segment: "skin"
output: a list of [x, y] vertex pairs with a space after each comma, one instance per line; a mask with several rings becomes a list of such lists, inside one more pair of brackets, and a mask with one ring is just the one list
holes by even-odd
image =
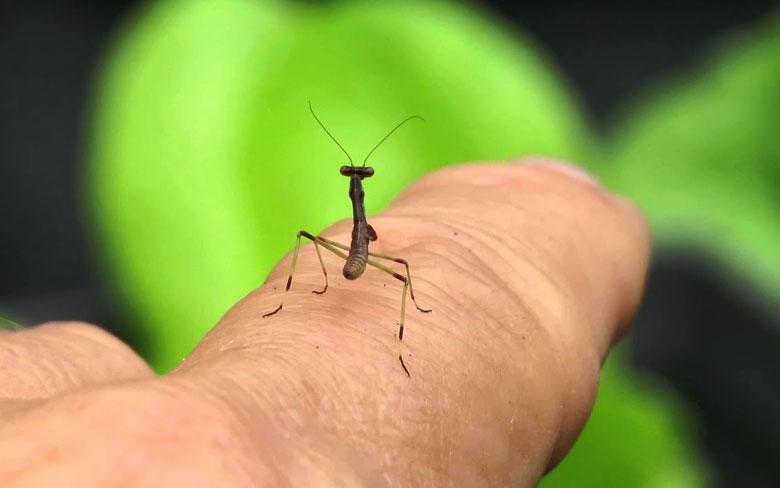
[[[418, 299], [432, 314], [408, 310], [404, 352], [411, 379], [398, 366], [395, 330], [401, 284], [383, 272], [369, 270], [355, 283], [338, 277], [324, 296], [309, 293], [321, 286], [321, 271], [311, 243], [302, 249], [295, 282], [282, 313], [264, 321], [259, 316], [277, 305], [292, 257], [283, 258], [264, 285], [236, 304], [175, 371], [160, 378], [129, 348], [95, 326], [78, 323], [54, 323], [0, 335], [0, 486], [38, 486], [532, 486], [563, 457], [582, 428], [595, 398], [600, 364], [628, 324], [640, 298], [649, 257], [649, 236], [644, 218], [630, 202], [603, 191], [587, 173], [565, 163], [530, 158], [521, 162], [456, 166], [427, 175], [409, 187], [382, 214], [368, 218], [380, 237], [371, 249], [406, 258], [412, 267]], [[343, 221], [326, 230], [322, 236], [348, 243], [352, 221]], [[325, 257], [328, 268], [341, 265], [334, 257]]]

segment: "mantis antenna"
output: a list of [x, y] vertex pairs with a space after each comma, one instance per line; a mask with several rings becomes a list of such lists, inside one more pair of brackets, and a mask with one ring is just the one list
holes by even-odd
[[317, 116], [313, 110], [311, 102], [309, 100], [309, 107], [310, 111], [318, 123], [327, 134], [335, 143], [345, 154], [348, 158], [350, 162], [350, 166], [354, 166], [351, 156], [348, 153], [344, 148], [327, 129]]
[[387, 139], [399, 128], [403, 125], [410, 120], [417, 118], [425, 122], [425, 119], [418, 115], [414, 115], [407, 118], [398, 124], [370, 151], [365, 158], [362, 166], [365, 167], [368, 159], [371, 154]]

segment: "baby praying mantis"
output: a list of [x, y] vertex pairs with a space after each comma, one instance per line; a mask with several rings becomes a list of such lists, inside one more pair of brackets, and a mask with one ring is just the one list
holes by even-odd
[[[348, 158], [350, 165], [340, 167], [340, 173], [350, 178], [349, 196], [352, 202], [353, 224], [350, 247], [303, 230], [298, 232], [291, 266], [282, 300], [276, 309], [263, 315], [263, 318], [276, 314], [283, 308], [284, 300], [291, 286], [296, 265], [302, 236], [313, 241], [326, 284], [322, 290], [313, 290], [315, 294], [324, 294], [328, 287], [328, 277], [319, 246], [346, 260], [342, 273], [347, 280], [355, 280], [364, 274], [367, 264], [389, 274], [403, 283], [400, 318], [400, 325], [398, 334], [399, 344], [399, 360], [405, 373], [410, 377], [400, 349], [403, 339], [407, 290], [416, 308], [421, 312], [430, 313], [430, 309], [422, 309], [415, 299], [408, 262], [403, 259], [369, 251], [369, 243], [377, 239], [377, 234], [366, 218], [362, 180], [374, 176], [374, 169], [366, 165], [368, 158], [391, 134], [408, 121], [416, 118], [425, 121], [421, 117], [416, 115], [409, 117], [398, 124], [368, 153], [361, 166], [355, 166], [350, 156], [344, 148], [327, 129], [317, 116], [309, 102], [309, 109], [317, 122]], [[374, 259], [390, 261], [404, 265], [406, 275], [398, 273]]]

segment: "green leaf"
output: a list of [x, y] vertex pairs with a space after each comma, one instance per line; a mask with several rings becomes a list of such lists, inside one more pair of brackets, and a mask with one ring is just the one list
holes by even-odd
[[780, 15], [774, 15], [756, 30], [728, 39], [716, 52], [716, 56], [697, 71], [659, 84], [629, 112], [618, 120], [613, 163], [602, 175], [613, 188], [637, 201], [650, 218], [656, 242], [662, 245], [692, 247], [716, 257], [745, 282], [753, 284], [751, 293], [765, 294], [765, 304], [780, 312], [780, 229], [780, 139]]
[[633, 371], [621, 352], [612, 354], [602, 369], [599, 391], [595, 406], [585, 428], [569, 454], [540, 484], [541, 488], [581, 486], [655, 488], [688, 488], [709, 486], [703, 460], [696, 458], [692, 442], [695, 425], [684, 404], [672, 392], [668, 385], [658, 383]]
[[96, 96], [88, 195], [108, 269], [106, 276], [119, 290], [142, 336], [151, 338], [150, 362], [162, 372], [178, 363], [231, 305], [260, 284], [275, 262], [292, 247], [297, 230], [317, 232], [334, 221], [350, 217], [346, 181], [337, 172], [345, 157], [313, 121], [306, 105], [310, 99], [328, 128], [359, 159], [397, 122], [410, 114], [422, 114], [429, 122], [406, 126], [371, 157], [377, 175], [366, 183], [368, 212], [377, 212], [412, 179], [438, 166], [470, 160], [512, 158], [532, 153], [584, 160], [591, 150], [590, 139], [572, 101], [535, 48], [521, 36], [463, 6], [430, 2], [346, 2], [317, 6], [243, 0], [176, 0], [156, 3], [129, 22], [108, 59]]

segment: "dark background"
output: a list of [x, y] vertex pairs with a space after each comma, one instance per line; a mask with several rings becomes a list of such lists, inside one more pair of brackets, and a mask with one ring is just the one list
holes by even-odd
[[[0, 1], [0, 223], [0, 310], [27, 324], [53, 319], [76, 319], [98, 323], [122, 336], [122, 318], [112, 312], [110, 301], [97, 282], [96, 261], [91, 257], [79, 200], [78, 182], [91, 83], [104, 47], [134, 1], [32, 0], [24, 2]], [[633, 361], [641, 368], [663, 375], [697, 408], [703, 424], [702, 448], [710, 457], [722, 486], [780, 486], [780, 386], [777, 379], [771, 384], [756, 384], [751, 378], [778, 378], [771, 369], [778, 364], [780, 343], [778, 319], [763, 312], [705, 257], [685, 250], [657, 250], [646, 299], [632, 334]], [[698, 2], [564, 2], [547, 0], [526, 5], [495, 1], [483, 2], [537, 38], [581, 98], [586, 114], [596, 128], [607, 129], [611, 114], [650, 81], [687, 66], [705, 53], [713, 41], [766, 15], [777, 3], [768, 1]], [[750, 333], [738, 325], [751, 322]]]

